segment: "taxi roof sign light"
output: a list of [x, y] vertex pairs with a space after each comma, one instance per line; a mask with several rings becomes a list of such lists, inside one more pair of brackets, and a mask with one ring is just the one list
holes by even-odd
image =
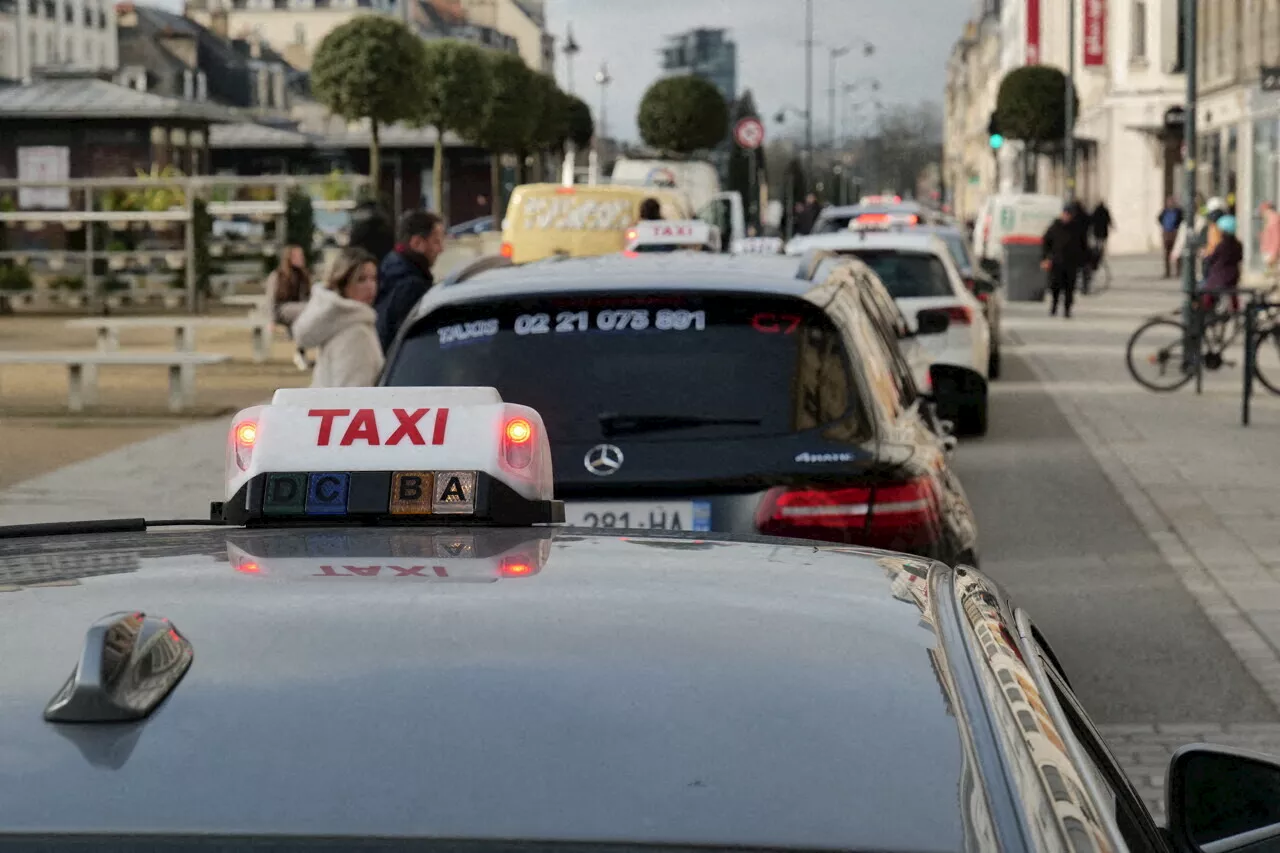
[[496, 389], [460, 387], [391, 388], [281, 389], [269, 405], [244, 410], [234, 419], [228, 444], [225, 501], [214, 506], [214, 520], [235, 524], [379, 522], [526, 524], [563, 521], [563, 505], [554, 500], [550, 449], [541, 417], [531, 408], [503, 402]]
[[719, 251], [720, 235], [719, 229], [701, 220], [653, 220], [639, 222], [627, 231], [627, 250], [632, 250], [640, 246], [680, 246], [692, 248], [708, 248]]

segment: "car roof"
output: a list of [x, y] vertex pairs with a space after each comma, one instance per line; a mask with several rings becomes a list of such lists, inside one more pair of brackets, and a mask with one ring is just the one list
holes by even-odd
[[[711, 539], [675, 534], [610, 537], [554, 528], [436, 529], [199, 531], [0, 542], [0, 579], [17, 586], [1, 597], [0, 638], [13, 653], [1, 658], [2, 831], [177, 832], [188, 831], [493, 839], [579, 840], [932, 851], [964, 849], [974, 806], [957, 798], [958, 784], [975, 785], [947, 685], [969, 678], [967, 664], [946, 675], [924, 579], [929, 561], [881, 552], [778, 540]], [[41, 712], [80, 656], [86, 628], [109, 612], [134, 609], [169, 620], [193, 645], [191, 668], [157, 711], [139, 724], [54, 725]], [[519, 578], [469, 577], [456, 566], [514, 552], [539, 554], [539, 571]], [[389, 571], [438, 563], [441, 554], [457, 555], [449, 579]]]
[[542, 294], [582, 293], [638, 288], [647, 291], [678, 291], [701, 290], [799, 296], [813, 288], [813, 282], [799, 276], [800, 259], [783, 255], [690, 253], [622, 253], [586, 258], [553, 259], [527, 264], [486, 269], [449, 286], [431, 288], [410, 317], [414, 321], [443, 305]]
[[860, 248], [889, 249], [925, 252], [935, 254], [945, 254], [948, 250], [937, 234], [931, 232], [925, 233], [913, 228], [901, 230], [850, 230], [832, 233], [807, 235], [796, 239], [796, 247], [805, 250], [850, 250]]
[[821, 211], [821, 218], [832, 218], [857, 215], [859, 213], [873, 210], [877, 211], [888, 210], [907, 212], [923, 211], [924, 207], [918, 202], [907, 200], [897, 202], [890, 201], [878, 202], [870, 202], [851, 205], [830, 206]]

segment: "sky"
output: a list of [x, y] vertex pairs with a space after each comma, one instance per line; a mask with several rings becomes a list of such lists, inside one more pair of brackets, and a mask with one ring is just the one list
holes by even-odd
[[[802, 119], [791, 114], [781, 126], [774, 122], [774, 114], [785, 105], [803, 111], [805, 104], [805, 0], [546, 0], [548, 27], [561, 45], [569, 23], [581, 49], [574, 62], [574, 90], [599, 113], [600, 89], [593, 79], [602, 62], [607, 62], [613, 81], [608, 88], [606, 114], [608, 135], [636, 140], [635, 115], [644, 90], [660, 73], [660, 52], [665, 36], [698, 27], [726, 28], [739, 47], [739, 88], [752, 90], [769, 138], [802, 129]], [[837, 61], [837, 86], [862, 78], [876, 78], [881, 86], [878, 98], [886, 105], [942, 101], [947, 57], [974, 5], [973, 0], [813, 0], [816, 47], [814, 51], [814, 103], [815, 135], [820, 141], [828, 131], [829, 49], [853, 45], [859, 47]], [[557, 55], [557, 78], [568, 89], [565, 58]], [[860, 39], [876, 47], [873, 57], [863, 57]], [[837, 100], [837, 123], [841, 122], [841, 105]]]

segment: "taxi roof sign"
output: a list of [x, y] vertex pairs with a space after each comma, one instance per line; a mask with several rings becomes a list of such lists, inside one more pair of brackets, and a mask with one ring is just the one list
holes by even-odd
[[657, 220], [638, 222], [627, 231], [627, 250], [633, 250], [645, 246], [682, 246], [718, 250], [720, 242], [718, 228], [700, 220], [675, 221]]
[[231, 524], [328, 523], [354, 522], [531, 524], [564, 521], [563, 505], [553, 499], [551, 456], [545, 426], [535, 409], [504, 402], [494, 388], [446, 387], [426, 388], [382, 387], [339, 389], [281, 389], [269, 404], [244, 410], [233, 419], [227, 446], [225, 502], [213, 506], [213, 520]]

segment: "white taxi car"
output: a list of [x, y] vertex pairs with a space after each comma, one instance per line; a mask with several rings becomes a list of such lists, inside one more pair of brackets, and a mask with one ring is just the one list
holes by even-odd
[[929, 387], [930, 368], [934, 365], [951, 365], [945, 386], [931, 388], [942, 416], [955, 422], [958, 432], [977, 436], [986, 433], [988, 418], [988, 387], [991, 344], [991, 331], [981, 302], [970, 292], [944, 241], [935, 234], [859, 227], [854, 226], [837, 233], [816, 234], [790, 241], [786, 254], [801, 255], [817, 250], [860, 258], [879, 277], [909, 322], [916, 326], [920, 310], [945, 310], [950, 320], [946, 331], [936, 335], [919, 335], [914, 339], [921, 352], [909, 358], [919, 387]]
[[679, 221], [640, 221], [627, 230], [627, 242], [625, 251], [637, 253], [660, 253], [680, 251], [694, 251], [716, 253], [722, 252], [722, 238], [719, 228], [699, 220]]

